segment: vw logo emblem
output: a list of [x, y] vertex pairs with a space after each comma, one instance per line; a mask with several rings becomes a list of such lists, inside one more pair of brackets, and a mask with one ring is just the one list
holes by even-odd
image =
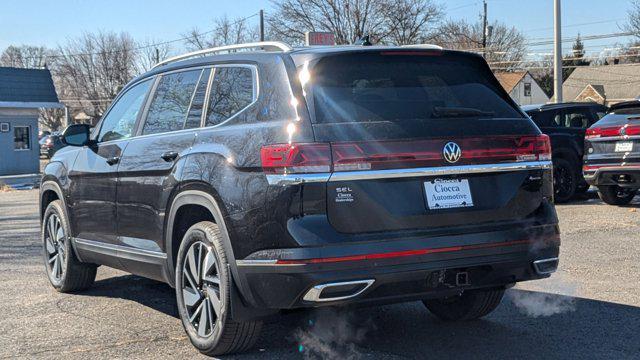
[[455, 163], [461, 158], [462, 152], [462, 151], [460, 147], [457, 143], [453, 142], [449, 142], [444, 146], [443, 151], [443, 156], [446, 161], [450, 163]]

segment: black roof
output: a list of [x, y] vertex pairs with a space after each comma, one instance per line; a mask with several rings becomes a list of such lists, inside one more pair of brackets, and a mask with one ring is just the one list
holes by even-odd
[[57, 103], [59, 102], [55, 88], [52, 80], [50, 71], [46, 69], [27, 69], [7, 67], [0, 67], [0, 102], [38, 103]]
[[525, 111], [539, 111], [554, 110], [566, 108], [581, 107], [602, 107], [603, 105], [597, 103], [589, 102], [566, 102], [562, 103], [539, 104], [535, 105], [527, 105], [520, 107]]
[[628, 101], [619, 103], [612, 105], [610, 109], [612, 112], [616, 110], [630, 108], [639, 108], [640, 106], [640, 100], [631, 100], [633, 101]]

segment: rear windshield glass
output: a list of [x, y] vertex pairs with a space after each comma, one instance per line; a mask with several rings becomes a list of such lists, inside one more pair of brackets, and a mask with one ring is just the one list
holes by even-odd
[[455, 54], [435, 55], [400, 54], [396, 52], [382, 52], [378, 53], [361, 53], [337, 55], [322, 58], [314, 65], [310, 67], [310, 81], [308, 86], [315, 111], [315, 123], [364, 122], [418, 120], [456, 118], [523, 118], [522, 114], [506, 99], [496, 80], [480, 59], [466, 55]]

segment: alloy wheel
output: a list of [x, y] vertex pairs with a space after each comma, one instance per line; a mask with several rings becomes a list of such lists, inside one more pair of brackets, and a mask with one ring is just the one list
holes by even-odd
[[554, 167], [554, 187], [556, 196], [563, 198], [567, 196], [571, 192], [574, 185], [573, 183], [574, 181], [569, 169], [564, 166], [560, 165]]
[[211, 335], [218, 324], [222, 307], [220, 280], [219, 274], [220, 274], [218, 262], [212, 248], [203, 242], [197, 241], [191, 245], [187, 252], [182, 271], [182, 292], [183, 300], [189, 322], [196, 330], [199, 336], [204, 337], [208, 337]]
[[63, 278], [66, 261], [66, 255], [65, 246], [66, 238], [62, 224], [59, 217], [55, 214], [51, 214], [47, 219], [45, 233], [45, 244], [47, 259], [47, 265], [49, 272], [54, 280], [58, 283]]

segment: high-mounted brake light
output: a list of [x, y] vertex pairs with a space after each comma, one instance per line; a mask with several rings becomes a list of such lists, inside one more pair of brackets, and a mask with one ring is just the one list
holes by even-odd
[[445, 161], [443, 155], [444, 145], [450, 141], [455, 141], [461, 149], [461, 155], [454, 165], [467, 165], [551, 160], [551, 147], [548, 135], [528, 135], [524, 136], [496, 136], [472, 138], [386, 141], [292, 144], [281, 144], [264, 146], [261, 151], [262, 165], [266, 173], [311, 173], [392, 169], [448, 166], [452, 164]]

